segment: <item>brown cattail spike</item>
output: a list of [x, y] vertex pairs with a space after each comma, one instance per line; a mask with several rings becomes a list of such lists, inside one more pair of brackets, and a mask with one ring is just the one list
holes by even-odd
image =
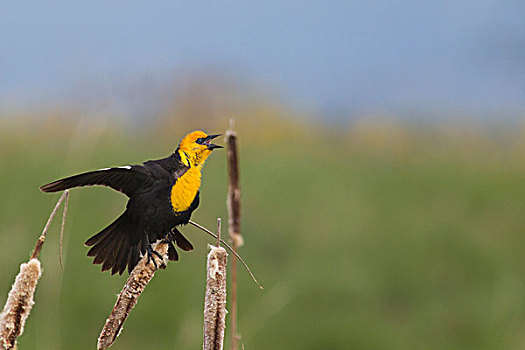
[[[227, 210], [228, 208], [228, 231], [232, 247], [235, 253], [244, 243], [243, 238], [240, 231], [241, 201], [239, 161], [237, 142], [237, 134], [234, 130], [234, 120], [230, 119], [230, 127], [226, 132], [225, 140], [227, 147], [228, 179]], [[230, 350], [237, 350], [237, 342], [240, 337], [237, 330], [238, 298], [237, 275], [237, 263], [234, 259], [231, 263], [231, 333]]]

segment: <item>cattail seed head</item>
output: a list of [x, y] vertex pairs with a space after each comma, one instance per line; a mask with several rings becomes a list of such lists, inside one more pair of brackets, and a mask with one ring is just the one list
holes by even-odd
[[18, 274], [10, 292], [6, 303], [0, 318], [0, 345], [1, 349], [13, 349], [16, 345], [17, 337], [22, 334], [26, 320], [29, 315], [34, 302], [33, 296], [39, 279], [41, 275], [41, 265], [39, 259], [33, 258], [27, 263], [23, 263], [20, 267], [20, 273]]
[[211, 246], [211, 250], [208, 255], [207, 266], [207, 280], [204, 311], [204, 341], [203, 350], [222, 350], [225, 330], [226, 308], [226, 272], [227, 254], [225, 248]]

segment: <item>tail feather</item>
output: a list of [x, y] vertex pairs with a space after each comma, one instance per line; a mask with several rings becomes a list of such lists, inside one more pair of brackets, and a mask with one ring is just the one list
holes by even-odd
[[103, 272], [109, 270], [111, 267], [111, 263], [106, 260], [102, 263], [102, 267], [101, 271]]
[[114, 274], [118, 272], [120, 275], [124, 272], [128, 262], [130, 250], [130, 247], [129, 240], [122, 240], [121, 243], [118, 253], [115, 258], [111, 273]]
[[118, 269], [119, 263], [120, 263], [119, 256], [119, 255], [123, 249], [124, 244], [123, 240], [119, 240], [116, 245], [115, 249], [111, 251], [110, 258], [108, 261], [108, 265], [110, 266], [112, 275], [115, 274]]
[[[95, 260], [99, 259], [104, 253], [104, 251], [108, 248], [108, 244], [107, 240], [103, 240], [102, 242], [91, 247], [87, 254], [88, 257], [95, 257]], [[97, 262], [95, 263], [100, 263], [101, 261]]]
[[140, 259], [140, 252], [146, 251], [146, 245], [142, 242], [146, 240], [143, 239], [138, 242], [133, 242], [133, 237], [136, 237], [133, 231], [133, 226], [128, 224], [125, 213], [103, 230], [86, 241], [85, 246], [92, 246], [87, 255], [94, 258], [93, 264], [102, 264], [102, 272], [111, 269], [111, 274], [117, 273], [122, 274], [128, 266], [128, 271], [132, 271]]
[[106, 253], [114, 249], [116, 244], [117, 244], [116, 240], [118, 240], [119, 236], [118, 234], [112, 234], [119, 225], [120, 221], [123, 220], [121, 216], [111, 224], [103, 230], [97, 234], [86, 241], [85, 244], [87, 246], [92, 246], [92, 248], [88, 251], [87, 255], [90, 257], [95, 257], [94, 263], [97, 264], [102, 263], [106, 258]]
[[118, 234], [113, 236], [109, 236], [95, 245], [89, 250], [87, 255], [95, 258], [93, 264], [100, 264], [107, 260], [113, 250], [116, 249], [116, 244], [119, 243], [114, 241], [118, 239]]
[[104, 255], [106, 251], [113, 247], [114, 243], [112, 242], [115, 238], [115, 236], [107, 236], [106, 238], [101, 240], [96, 244], [88, 251], [87, 256], [92, 257], [98, 258], [102, 255]]
[[176, 243], [178, 247], [185, 251], [190, 251], [194, 249], [192, 245], [182, 234], [176, 227], [172, 229], [173, 236]]
[[133, 245], [130, 250], [128, 257], [128, 263], [127, 261], [128, 267], [128, 271], [130, 274], [133, 268], [138, 262], [139, 258], [139, 254], [137, 249], [137, 245]]
[[171, 261], [178, 261], [178, 258], [179, 260], [178, 254], [175, 248], [171, 242], [168, 248], [168, 260]]
[[147, 250], [147, 246], [149, 242], [148, 242], [146, 238], [142, 238], [138, 246], [140, 251], [143, 255]]
[[[117, 273], [122, 274], [127, 269], [130, 273], [139, 261], [142, 255], [146, 253], [148, 244], [152, 243], [145, 234], [140, 232], [136, 225], [130, 224], [126, 211], [111, 224], [101, 231], [87, 240], [84, 245], [91, 247], [86, 255], [94, 258], [93, 264], [102, 264], [102, 271], [111, 270], [112, 275]], [[177, 246], [184, 250], [192, 250], [193, 246], [177, 229], [173, 229], [173, 237]], [[179, 257], [175, 247], [172, 243], [168, 250], [168, 259], [175, 262]], [[161, 238], [158, 235], [154, 240]]]
[[100, 242], [110, 236], [117, 226], [121, 225], [121, 221], [125, 220], [124, 219], [124, 214], [123, 214], [107, 227], [100, 232], [90, 238], [85, 242], [85, 246], [92, 246]]
[[104, 262], [105, 256], [101, 254], [97, 255], [89, 255], [88, 253], [88, 256], [93, 256], [95, 257], [93, 263], [94, 264], [100, 264]]

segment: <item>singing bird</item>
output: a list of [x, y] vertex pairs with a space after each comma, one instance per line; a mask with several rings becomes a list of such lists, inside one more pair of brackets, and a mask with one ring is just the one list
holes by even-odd
[[205, 161], [214, 149], [223, 147], [210, 142], [220, 134], [208, 135], [202, 131], [194, 131], [184, 137], [174, 152], [166, 158], [147, 161], [140, 165], [123, 166], [96, 170], [58, 180], [39, 187], [44, 192], [56, 192], [76, 187], [96, 185], [107, 186], [124, 194], [129, 198], [124, 213], [103, 230], [86, 241], [85, 245], [91, 247], [87, 255], [94, 258], [94, 264], [102, 264], [102, 271], [111, 269], [111, 274], [122, 274], [127, 268], [130, 273], [144, 254], [156, 264], [153, 255], [158, 255], [150, 246], [159, 239], [165, 239], [170, 243], [168, 251], [169, 260], [174, 261], [179, 260], [173, 242], [182, 250], [189, 251], [194, 247], [180, 232], [176, 226], [189, 223], [192, 212], [199, 206], [199, 190], [201, 183], [201, 172]]

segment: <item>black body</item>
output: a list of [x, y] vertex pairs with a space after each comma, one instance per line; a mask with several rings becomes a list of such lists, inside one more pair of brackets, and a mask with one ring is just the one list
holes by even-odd
[[[111, 168], [88, 172], [52, 182], [40, 188], [45, 192], [56, 192], [75, 187], [94, 185], [102, 185], [110, 187], [125, 194], [129, 199], [124, 213], [106, 228], [85, 242], [86, 246], [92, 246], [87, 255], [94, 258], [94, 264], [102, 264], [102, 271], [111, 269], [112, 274], [118, 273], [122, 274], [126, 267], [130, 273], [140, 259], [141, 255], [145, 254], [149, 245], [166, 236], [171, 232], [174, 240], [180, 248], [187, 251], [193, 249], [191, 243], [177, 230], [176, 226], [189, 223], [192, 212], [199, 206], [199, 191], [188, 209], [181, 212], [174, 212], [170, 198], [172, 185], [190, 168], [182, 163], [178, 151], [163, 159], [148, 161], [141, 165]], [[168, 251], [169, 260], [178, 260], [178, 255], [172, 243]]]

